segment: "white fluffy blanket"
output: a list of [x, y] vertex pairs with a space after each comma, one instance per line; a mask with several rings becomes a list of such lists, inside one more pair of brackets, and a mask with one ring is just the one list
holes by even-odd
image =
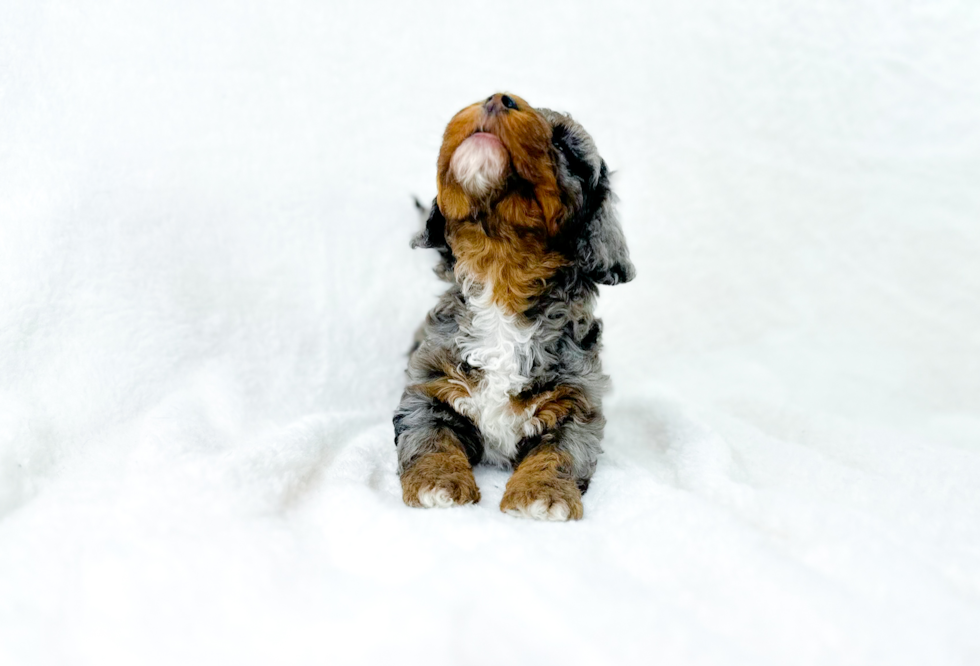
[[[304, 1], [92, 2], [13, 0], [0, 7], [0, 664], [869, 664], [976, 664], [980, 657], [980, 133], [980, 17], [970, 3], [741, 2], [352, 4]], [[601, 293], [606, 369], [613, 378], [605, 450], [578, 524], [537, 524], [498, 513], [505, 472], [479, 469], [482, 503], [454, 510], [410, 510], [401, 503], [390, 422], [412, 333], [438, 292], [430, 251], [408, 250], [418, 223], [409, 197], [434, 194], [434, 164], [444, 125], [457, 108], [502, 89], [574, 115], [591, 131], [612, 169], [639, 278]]]

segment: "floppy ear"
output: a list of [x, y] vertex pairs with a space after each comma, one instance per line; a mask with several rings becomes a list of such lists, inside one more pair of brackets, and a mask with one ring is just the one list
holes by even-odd
[[588, 206], [584, 212], [587, 216], [580, 232], [577, 244], [577, 259], [584, 273], [599, 284], [614, 285], [631, 281], [635, 276], [635, 268], [629, 257], [629, 252], [623, 232], [615, 211], [616, 198], [609, 186], [605, 163], [601, 165], [599, 182], [589, 199], [598, 199], [596, 207]]
[[[425, 221], [423, 230], [414, 236], [411, 242], [411, 248], [432, 248], [436, 249], [448, 247], [445, 237], [445, 227], [446, 221], [439, 209], [434, 199]], [[415, 204], [421, 216], [425, 216], [427, 211], [421, 202], [416, 197]]]
[[635, 268], [630, 260], [627, 244], [615, 211], [616, 198], [611, 189], [608, 169], [596, 149], [591, 137], [579, 124], [566, 115], [548, 110], [545, 115], [553, 125], [552, 141], [557, 153], [557, 167], [559, 184], [570, 204], [571, 215], [564, 225], [565, 243], [581, 271], [596, 283], [612, 285], [628, 282], [635, 277]]
[[[423, 230], [414, 236], [411, 242], [411, 248], [427, 248], [436, 249], [440, 255], [440, 261], [433, 269], [440, 278], [451, 281], [455, 258], [447, 243], [445, 234], [446, 220], [439, 208], [436, 200], [434, 199], [425, 221]], [[415, 203], [421, 214], [425, 214], [425, 207], [416, 198]]]

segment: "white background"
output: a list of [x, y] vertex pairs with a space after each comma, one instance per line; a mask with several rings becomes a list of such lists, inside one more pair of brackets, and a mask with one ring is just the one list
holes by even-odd
[[[0, 664], [327, 663], [478, 664], [976, 664], [980, 651], [980, 4], [948, 0], [556, 3], [92, 2], [9, 0], [0, 5]], [[430, 271], [435, 253], [407, 248], [419, 223], [410, 197], [432, 198], [441, 130], [457, 109], [501, 89], [575, 116], [592, 134], [611, 168], [638, 279], [601, 292], [606, 368], [613, 378], [604, 455], [578, 524], [520, 522], [497, 511], [507, 473], [479, 469], [480, 505], [444, 511], [409, 510], [401, 502], [390, 426], [412, 333], [442, 288]]]

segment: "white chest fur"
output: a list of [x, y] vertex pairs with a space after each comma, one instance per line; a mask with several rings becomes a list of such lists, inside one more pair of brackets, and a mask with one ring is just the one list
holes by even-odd
[[510, 399], [526, 386], [533, 361], [532, 340], [538, 328], [537, 324], [521, 324], [515, 315], [507, 313], [492, 302], [491, 290], [488, 286], [477, 295], [467, 300], [467, 307], [471, 316], [469, 322], [463, 325], [456, 341], [464, 360], [472, 366], [482, 370], [482, 380], [475, 390], [471, 390], [470, 397], [457, 400], [454, 408], [473, 419], [483, 433], [486, 445], [486, 458], [488, 462], [502, 462], [512, 457], [521, 438], [523, 425], [531, 416], [514, 410]]

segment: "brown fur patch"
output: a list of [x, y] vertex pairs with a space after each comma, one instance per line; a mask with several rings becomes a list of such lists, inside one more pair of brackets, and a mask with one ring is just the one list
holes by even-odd
[[459, 277], [472, 279], [482, 284], [493, 284], [493, 301], [510, 313], [519, 314], [527, 310], [534, 298], [538, 296], [557, 269], [570, 263], [562, 254], [547, 250], [547, 240], [542, 234], [491, 218], [486, 222], [491, 230], [489, 235], [480, 224], [468, 223], [447, 223], [447, 239], [457, 260], [455, 269]]
[[[557, 269], [570, 263], [563, 255], [549, 249], [549, 242], [557, 233], [565, 213], [555, 173], [551, 126], [544, 117], [519, 97], [511, 95], [519, 107], [498, 113], [488, 113], [482, 102], [464, 108], [448, 123], [438, 161], [438, 205], [447, 221], [447, 239], [457, 260], [456, 273], [482, 283], [493, 282], [493, 301], [512, 313], [523, 313]], [[456, 180], [450, 165], [453, 154], [464, 141], [477, 131], [489, 132], [498, 137], [510, 156], [505, 188], [479, 200], [472, 199]]]
[[577, 418], [583, 420], [590, 420], [594, 417], [595, 409], [584, 393], [578, 388], [566, 386], [559, 386], [552, 390], [546, 391], [530, 397], [516, 396], [511, 398], [512, 407], [516, 412], [521, 413], [533, 410], [532, 425], [537, 435], [553, 427], [570, 418]]
[[470, 397], [471, 392], [476, 384], [447, 356], [438, 359], [432, 367], [433, 375], [441, 371], [442, 375], [426, 382], [410, 385], [407, 389], [416, 391], [452, 406], [455, 400]]
[[419, 500], [419, 492], [427, 490], [445, 490], [456, 505], [479, 502], [481, 496], [466, 455], [458, 441], [445, 430], [435, 444], [435, 449], [424, 454], [412, 462], [410, 466], [401, 473], [401, 482], [403, 490], [403, 501], [414, 508], [423, 506]]
[[545, 511], [553, 510], [557, 504], [563, 504], [567, 509], [567, 519], [579, 520], [583, 515], [583, 509], [580, 492], [575, 480], [571, 477], [572, 459], [568, 453], [559, 449], [554, 444], [543, 444], [529, 453], [527, 457], [522, 461], [507, 484], [500, 506], [502, 512], [517, 512], [527, 515], [534, 515], [534, 504], [540, 502], [540, 507]]

